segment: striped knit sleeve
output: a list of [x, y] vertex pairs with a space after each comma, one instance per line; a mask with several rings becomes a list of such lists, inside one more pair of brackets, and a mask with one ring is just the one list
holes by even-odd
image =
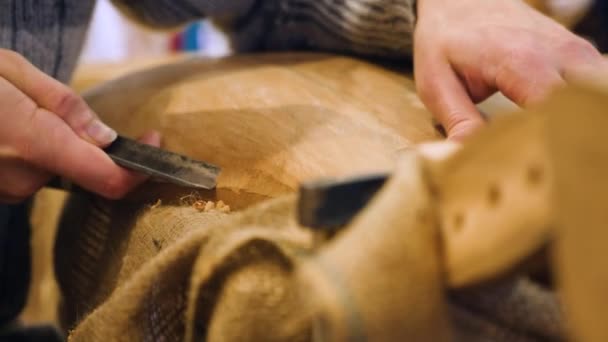
[[111, 0], [128, 14], [146, 24], [161, 27], [170, 27], [205, 16], [212, 17], [231, 39], [235, 51], [281, 50], [318, 50], [395, 58], [399, 58], [411, 55], [415, 17], [415, 0]]
[[246, 20], [239, 20], [236, 25], [223, 25], [226, 32], [230, 35], [237, 50], [284, 50], [307, 49], [348, 53], [369, 56], [376, 56], [392, 58], [401, 58], [411, 55], [413, 44], [413, 33], [416, 19], [415, 0], [258, 0], [266, 2], [256, 5]]

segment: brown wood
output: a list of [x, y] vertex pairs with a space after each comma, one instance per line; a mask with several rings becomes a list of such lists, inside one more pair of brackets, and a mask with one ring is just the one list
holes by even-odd
[[[136, 136], [153, 127], [165, 135], [164, 148], [223, 166], [216, 193], [200, 195], [213, 196], [238, 209], [264, 199], [296, 191], [300, 182], [323, 177], [341, 177], [393, 169], [399, 151], [438, 137], [429, 114], [415, 95], [413, 82], [405, 76], [370, 64], [348, 58], [313, 54], [283, 54], [279, 55], [251, 55], [218, 60], [195, 58], [133, 74], [105, 84], [84, 94], [92, 107], [111, 125], [125, 135]], [[510, 271], [548, 241], [550, 171], [541, 137], [542, 121], [521, 116], [499, 120], [494, 126], [469, 142], [467, 148], [453, 155], [436, 150], [425, 154], [436, 159], [429, 164], [430, 178], [438, 196], [436, 203], [444, 239], [447, 278], [450, 286], [461, 287], [500, 276]], [[142, 197], [148, 201], [157, 196], [167, 202], [178, 195], [150, 193], [152, 186], [148, 184]]]
[[149, 129], [159, 130], [164, 136], [163, 146], [170, 150], [219, 165], [224, 169], [218, 181], [217, 197], [238, 207], [249, 203], [241, 203], [245, 197], [233, 194], [250, 194], [249, 198], [267, 198], [295, 191], [300, 182], [321, 177], [347, 176], [392, 169], [398, 151], [420, 142], [439, 138], [431, 117], [415, 95], [413, 82], [406, 77], [370, 64], [343, 57], [312, 54], [242, 56], [219, 60], [196, 58], [134, 74], [105, 84], [85, 94], [86, 99], [102, 118], [121, 133], [130, 136], [137, 136]]
[[608, 207], [608, 147], [606, 139], [608, 92], [588, 89], [577, 89], [570, 92], [564, 92], [552, 106], [548, 126], [548, 133], [551, 158], [555, 167], [555, 179], [554, 214], [557, 233], [557, 247], [555, 251], [556, 269], [565, 307], [574, 341], [596, 342], [608, 341], [608, 326], [606, 322], [608, 315]]

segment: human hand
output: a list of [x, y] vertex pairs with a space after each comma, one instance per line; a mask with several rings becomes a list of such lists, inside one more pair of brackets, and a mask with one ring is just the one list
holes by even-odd
[[608, 69], [607, 63], [593, 45], [572, 33], [551, 19], [534, 10], [520, 0], [418, 0], [418, 21], [415, 33], [414, 58], [416, 82], [421, 99], [443, 126], [450, 139], [460, 140], [484, 124], [484, 119], [474, 105], [499, 91], [523, 108], [544, 100], [553, 90], [582, 75]]
[[[53, 175], [60, 175], [78, 184], [84, 188], [109, 198], [119, 198], [146, 178], [124, 169], [116, 165], [100, 148], [108, 145], [115, 139], [116, 133], [102, 123], [82, 99], [66, 86], [37, 69], [21, 56], [14, 52], [0, 49], [0, 132], [0, 203], [17, 203], [30, 196], [49, 181]], [[141, 141], [153, 145], [159, 145], [160, 137], [156, 132], [152, 132], [142, 137]]]

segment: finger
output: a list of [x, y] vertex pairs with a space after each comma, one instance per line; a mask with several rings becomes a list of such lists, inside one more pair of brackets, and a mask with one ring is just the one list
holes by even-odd
[[39, 106], [59, 116], [82, 138], [98, 146], [106, 146], [116, 138], [116, 132], [100, 121], [97, 116], [89, 107], [83, 99], [67, 86], [47, 75], [28, 62], [24, 57], [12, 51], [0, 49], [0, 75], [29, 97]]
[[563, 79], [568, 83], [594, 84], [601, 88], [605, 88], [608, 87], [608, 59], [601, 57], [597, 58], [597, 59], [589, 61], [574, 59], [565, 62], [561, 72]]
[[[84, 188], [102, 195], [108, 198], [115, 199], [122, 197], [146, 178], [128, 171], [116, 165], [103, 150], [82, 140], [57, 116], [44, 109], [38, 109], [38, 113], [34, 115], [30, 121], [30, 132], [38, 132], [39, 136], [29, 136], [29, 148], [22, 152], [27, 161], [38, 167], [64, 177], [78, 184]], [[147, 142], [158, 143], [158, 136], [145, 136]]]
[[496, 69], [495, 78], [493, 82], [502, 93], [518, 105], [522, 107], [529, 107], [543, 101], [552, 93], [561, 87], [565, 86], [565, 82], [560, 73], [557, 67], [541, 54], [531, 53], [522, 53], [512, 55]]
[[446, 61], [439, 57], [433, 58], [416, 58], [415, 74], [416, 72], [416, 82], [419, 94], [422, 100], [429, 109], [443, 126], [449, 139], [458, 140], [462, 140], [484, 124], [484, 120], [472, 101], [460, 80]]
[[51, 176], [49, 173], [43, 171], [27, 165], [24, 161], [16, 158], [2, 158], [0, 161], [0, 179], [4, 180], [0, 186], [0, 197], [10, 198], [14, 200], [22, 200], [31, 196], [48, 182]]

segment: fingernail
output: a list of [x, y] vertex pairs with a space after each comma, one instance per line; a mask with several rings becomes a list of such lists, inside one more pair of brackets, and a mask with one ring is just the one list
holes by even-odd
[[94, 119], [88, 126], [86, 130], [88, 136], [94, 141], [100, 145], [103, 146], [107, 145], [114, 141], [117, 137], [117, 133], [112, 129], [97, 119]]

